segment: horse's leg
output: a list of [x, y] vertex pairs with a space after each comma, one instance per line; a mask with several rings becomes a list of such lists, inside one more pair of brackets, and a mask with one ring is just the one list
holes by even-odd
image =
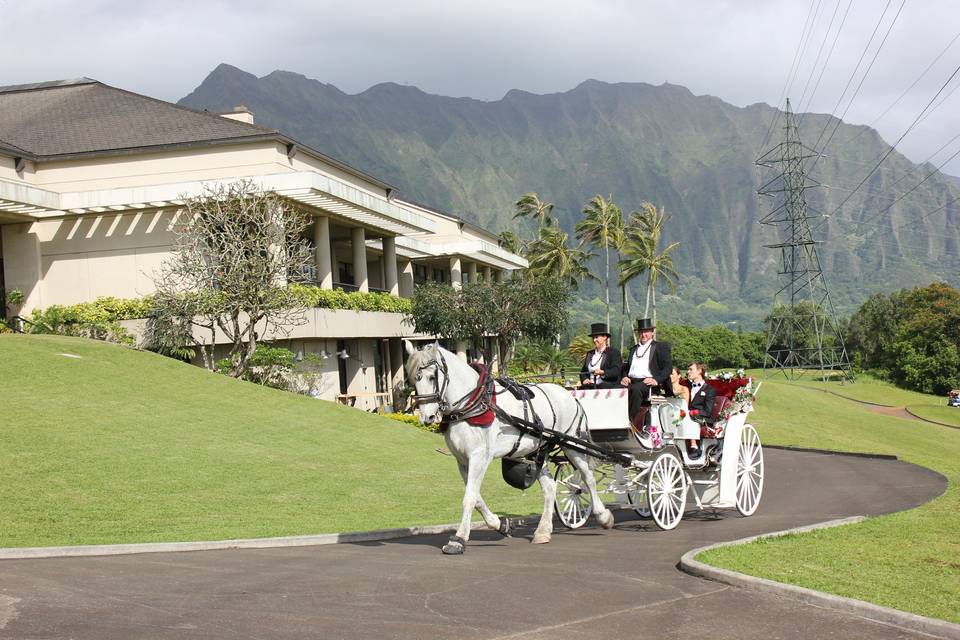
[[462, 514], [460, 524], [455, 534], [442, 549], [443, 553], [453, 555], [464, 553], [471, 529], [472, 513], [477, 506], [480, 486], [486, 470], [490, 463], [490, 456], [484, 452], [469, 456], [467, 467], [464, 496], [462, 504]]
[[544, 500], [544, 507], [539, 524], [533, 535], [532, 543], [537, 544], [541, 544], [548, 543], [552, 537], [554, 507], [556, 495], [556, 482], [549, 472], [548, 465], [544, 464], [540, 471], [538, 479], [540, 484]]
[[604, 504], [598, 493], [595, 478], [593, 472], [585, 455], [579, 452], [570, 450], [565, 450], [565, 454], [574, 466], [578, 469], [585, 480], [589, 490], [592, 502], [593, 512], [599, 524], [605, 529], [609, 529], [613, 527], [614, 523], [614, 518], [613, 514]]
[[[476, 509], [481, 515], [485, 523], [489, 528], [497, 531], [506, 536], [510, 535], [511, 526], [510, 519], [505, 517], [501, 518], [489, 509], [478, 490], [477, 498]], [[458, 467], [465, 484], [467, 481], [468, 473], [468, 469], [467, 465], [457, 463]]]

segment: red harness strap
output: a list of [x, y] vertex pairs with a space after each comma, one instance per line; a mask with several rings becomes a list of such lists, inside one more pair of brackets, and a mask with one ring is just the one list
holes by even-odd
[[[467, 419], [468, 424], [475, 426], [490, 426], [493, 422], [495, 417], [492, 407], [496, 405], [496, 391], [494, 386], [490, 394], [489, 408], [484, 412], [473, 417]], [[479, 378], [477, 387], [470, 398], [468, 404], [474, 402], [483, 391], [486, 385], [486, 381], [489, 374], [487, 369], [484, 365], [477, 363], [471, 363], [471, 367], [475, 369], [479, 374]]]
[[[483, 394], [488, 383], [489, 373], [487, 369], [484, 365], [477, 363], [471, 363], [470, 365], [479, 375], [477, 386], [468, 398], [465, 405], [470, 406], [476, 402], [482, 400], [481, 395]], [[494, 422], [495, 415], [492, 407], [496, 405], [496, 393], [495, 386], [491, 384], [491, 392], [487, 410], [473, 417], [466, 418], [466, 422], [473, 426], [489, 426]], [[449, 422], [445, 421], [440, 424], [440, 432], [443, 433], [449, 428]]]

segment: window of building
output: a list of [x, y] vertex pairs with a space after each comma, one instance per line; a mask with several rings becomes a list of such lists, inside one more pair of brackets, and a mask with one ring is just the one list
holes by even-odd
[[354, 272], [352, 263], [341, 262], [337, 262], [338, 270], [338, 282], [345, 284], [355, 284], [354, 277]]
[[418, 264], [414, 264], [414, 284], [422, 284], [426, 282], [428, 278], [427, 267], [424, 265]]

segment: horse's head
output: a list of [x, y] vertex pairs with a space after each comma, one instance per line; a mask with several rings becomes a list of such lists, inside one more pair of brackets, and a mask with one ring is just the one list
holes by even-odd
[[409, 341], [404, 341], [406, 351], [409, 357], [406, 367], [408, 380], [415, 390], [414, 398], [421, 422], [425, 424], [435, 424], [442, 421], [443, 410], [447, 403], [444, 397], [449, 381], [448, 369], [441, 349], [436, 342], [417, 351]]

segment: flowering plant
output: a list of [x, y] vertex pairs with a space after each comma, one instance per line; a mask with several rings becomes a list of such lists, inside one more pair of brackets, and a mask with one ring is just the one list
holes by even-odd
[[752, 380], [737, 388], [733, 396], [721, 412], [720, 419], [724, 420], [728, 419], [731, 415], [752, 410], [761, 382], [754, 385]]

